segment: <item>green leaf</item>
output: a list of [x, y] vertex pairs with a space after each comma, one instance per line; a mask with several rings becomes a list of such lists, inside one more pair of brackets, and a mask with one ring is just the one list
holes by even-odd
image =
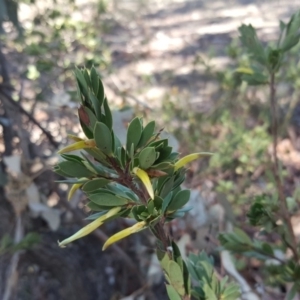
[[127, 157], [126, 150], [122, 147], [118, 147], [115, 154], [116, 154], [117, 157], [123, 169], [124, 168], [126, 167], [126, 163]]
[[105, 178], [96, 178], [98, 179], [94, 179], [90, 181], [89, 181], [83, 185], [82, 190], [85, 192], [90, 192], [96, 190], [100, 188], [102, 188], [108, 184], [111, 181]]
[[282, 31], [283, 31], [282, 35], [285, 37], [281, 38], [280, 49], [285, 52], [289, 50], [295, 46], [299, 41], [300, 35], [299, 31], [300, 25], [300, 14], [299, 10], [298, 12], [294, 14], [291, 18], [289, 22], [286, 26], [283, 26], [283, 23], [280, 24], [282, 29], [282, 27], [284, 27]]
[[172, 191], [174, 182], [174, 177], [169, 177], [164, 183], [160, 190], [159, 195], [162, 198], [164, 198]]
[[140, 119], [137, 117], [130, 122], [127, 133], [126, 148], [126, 149], [129, 153], [132, 143], [134, 146], [134, 150], [135, 150], [140, 140], [142, 132], [142, 125]]
[[167, 208], [168, 211], [174, 211], [181, 208], [182, 207], [189, 201], [190, 195], [190, 190], [182, 190], [177, 193], [170, 202]]
[[90, 177], [96, 174], [93, 173], [84, 166], [81, 164], [75, 162], [65, 161], [64, 161], [58, 164], [60, 170], [63, 170], [61, 171], [69, 176], [67, 177], [79, 177], [77, 178], [86, 177]]
[[180, 296], [176, 291], [172, 285], [166, 285], [167, 293], [170, 300], [181, 300], [182, 298]]
[[116, 151], [118, 148], [122, 148], [122, 144], [120, 140], [117, 135], [116, 135], [114, 131], [112, 131], [112, 133], [114, 140], [114, 147], [116, 153], [118, 151]]
[[182, 271], [179, 265], [174, 261], [169, 261], [168, 266], [168, 274], [170, 281], [170, 283], [175, 289], [178, 293], [179, 295], [184, 296], [185, 294], [184, 283]]
[[99, 79], [96, 69], [93, 67], [92, 66], [90, 74], [91, 82], [92, 87], [95, 95], [99, 94], [98, 93], [99, 87]]
[[105, 124], [101, 122], [97, 122], [94, 129], [94, 137], [97, 147], [104, 153], [109, 156], [113, 155], [112, 154], [112, 135], [110, 130]]
[[166, 252], [159, 249], [156, 250], [157, 257], [161, 265], [162, 269], [166, 272], [167, 272], [168, 264], [170, 260], [170, 259], [167, 253]]
[[142, 219], [140, 216], [142, 213], [147, 211], [147, 207], [144, 205], [137, 205], [133, 207], [131, 211], [134, 217], [138, 222], [143, 221], [143, 217]]
[[213, 300], [218, 300], [218, 299], [215, 293], [207, 283], [205, 283], [203, 288], [205, 295], [206, 299]]
[[106, 210], [99, 212], [91, 215], [84, 219], [87, 220], [94, 220], [107, 213], [108, 211], [109, 210]]
[[135, 202], [139, 201], [138, 200], [138, 198], [136, 194], [130, 189], [122, 185], [115, 182], [111, 182], [113, 183], [108, 184], [106, 188], [106, 189], [123, 198], [129, 199]]
[[250, 245], [252, 244], [252, 240], [250, 238], [244, 231], [239, 228], [235, 227], [234, 230], [234, 232], [236, 236], [241, 243]]
[[158, 151], [161, 149], [163, 149], [163, 148], [168, 146], [168, 139], [159, 139], [161, 140], [157, 140], [150, 143], [149, 144], [148, 146], [151, 147], [155, 147], [157, 152]]
[[230, 282], [225, 288], [225, 289], [222, 294], [222, 299], [227, 300], [234, 300], [238, 299], [241, 295], [240, 288], [238, 284], [233, 282]]
[[240, 39], [243, 45], [251, 55], [253, 58], [255, 60], [261, 64], [265, 66], [267, 65], [267, 59], [266, 54], [263, 47], [256, 34], [256, 30], [251, 26], [253, 25], [247, 25], [243, 24], [243, 25], [239, 27], [240, 37]]
[[172, 169], [173, 168], [174, 170], [174, 165], [172, 163], [168, 162], [162, 162], [151, 166], [151, 169], [155, 169], [162, 170]]
[[85, 159], [85, 161], [82, 161], [82, 165], [83, 163], [88, 169], [97, 174], [101, 175], [106, 174], [103, 171], [103, 166], [94, 161], [91, 161], [91, 160], [87, 155], [82, 152], [80, 152], [81, 154]]
[[190, 295], [191, 291], [191, 278], [185, 261], [183, 259], [183, 270], [184, 284], [185, 290], [187, 295]]
[[98, 121], [101, 121], [101, 106], [99, 101], [94, 94], [90, 93], [89, 96], [89, 98], [93, 106], [96, 117]]
[[294, 283], [292, 287], [288, 293], [287, 298], [285, 299], [289, 300], [293, 300], [294, 299], [296, 295], [299, 290], [299, 287], [297, 283]]
[[185, 213], [184, 212], [176, 211], [172, 213], [167, 215], [166, 221], [169, 221], [167, 222], [174, 220], [172, 219], [180, 218], [184, 217]]
[[100, 206], [95, 203], [91, 201], [91, 202], [88, 203], [87, 206], [88, 207], [93, 211], [101, 211], [106, 210], [109, 208], [106, 206]]
[[53, 170], [55, 173], [64, 177], [72, 177], [74, 176], [69, 176], [68, 174], [63, 172], [59, 167], [60, 166], [55, 166]]
[[89, 74], [87, 70], [88, 69], [85, 69], [82, 71], [86, 82], [88, 86], [91, 86], [91, 83]]
[[142, 150], [139, 155], [139, 162], [140, 168], [145, 170], [151, 167], [155, 161], [156, 159], [156, 152], [154, 147], [147, 147]]
[[71, 185], [81, 183], [83, 184], [89, 181], [90, 180], [86, 178], [87, 179], [75, 179], [59, 180], [54, 181], [58, 183], [73, 184]]
[[101, 81], [99, 77], [99, 85], [97, 97], [99, 101], [100, 105], [100, 108], [103, 104], [103, 102], [105, 97], [104, 88], [102, 81]]
[[84, 133], [88, 139], [92, 139], [94, 137], [93, 135], [93, 131], [91, 129], [90, 130], [88, 126], [84, 124], [82, 120], [80, 120], [80, 124], [82, 129]]
[[89, 198], [91, 201], [100, 206], [121, 206], [126, 204], [129, 202], [128, 200], [123, 198], [117, 197], [111, 194], [101, 193], [96, 193], [91, 195], [90, 194]]
[[103, 165], [107, 167], [111, 167], [111, 163], [106, 160], [107, 159], [104, 153], [99, 150], [100, 149], [94, 148], [90, 148], [92, 149], [85, 149], [85, 153], [86, 152], [92, 156], [95, 160], [99, 162]]
[[70, 154], [61, 154], [61, 157], [66, 160], [69, 161], [71, 161], [80, 163], [84, 160], [82, 158], [76, 155]]
[[103, 104], [105, 115], [105, 123], [110, 130], [112, 130], [113, 122], [112, 114], [110, 109], [108, 105], [107, 99], [105, 97]]
[[267, 84], [268, 82], [268, 77], [265, 75], [261, 73], [256, 73], [256, 72], [253, 74], [243, 74], [241, 77], [242, 80], [247, 82], [250, 85], [254, 85], [252, 86]]
[[171, 153], [172, 153], [172, 149], [174, 149], [170, 146], [169, 146], [162, 148], [159, 152], [159, 158], [158, 158], [156, 163], [159, 164], [157, 163], [163, 162], [167, 159], [168, 159]]
[[147, 203], [147, 208], [149, 215], [153, 215], [155, 206], [154, 205], [154, 201], [152, 200]]
[[153, 136], [155, 127], [155, 121], [150, 121], [145, 127], [142, 132], [140, 140], [137, 146], [137, 148], [140, 148], [146, 145], [152, 136]]
[[271, 245], [267, 243], [262, 243], [261, 247], [265, 254], [272, 257], [273, 255], [274, 257], [274, 254], [273, 249]]
[[81, 70], [76, 67], [74, 71], [79, 87], [81, 93], [86, 97], [87, 97], [88, 93], [88, 87], [84, 76]]
[[162, 207], [162, 214], [164, 214], [170, 202], [171, 202], [173, 193], [169, 193], [163, 200]]

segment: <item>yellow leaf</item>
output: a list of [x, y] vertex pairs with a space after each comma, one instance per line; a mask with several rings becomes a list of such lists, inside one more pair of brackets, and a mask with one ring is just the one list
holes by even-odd
[[74, 143], [65, 147], [57, 152], [59, 154], [61, 154], [69, 152], [86, 148], [91, 148], [96, 147], [96, 144], [94, 140], [92, 139], [88, 140], [82, 140]]
[[118, 241], [134, 233], [136, 233], [146, 228], [146, 222], [144, 221], [137, 223], [131, 227], [125, 229], [115, 234], [108, 239], [103, 246], [102, 250], [104, 250], [108, 248], [109, 246]]
[[75, 183], [77, 184], [73, 184], [68, 194], [68, 201], [72, 198], [74, 194], [83, 184], [81, 183]]
[[68, 244], [91, 233], [91, 232], [95, 230], [100, 226], [109, 218], [117, 214], [121, 209], [121, 207], [115, 207], [110, 210], [104, 215], [101, 216], [86, 226], [81, 229], [73, 235], [70, 237], [66, 239], [61, 242], [58, 242], [59, 246], [62, 247], [63, 247]]
[[148, 193], [152, 200], [153, 198], [154, 200], [154, 193], [152, 185], [148, 174], [143, 170], [139, 168], [135, 167], [133, 170], [134, 174], [136, 174], [143, 183], [146, 188], [146, 189]]
[[247, 67], [240, 67], [235, 70], [235, 71], [240, 73], [249, 74], [251, 75], [255, 73], [254, 72], [251, 68]]
[[67, 134], [68, 138], [69, 138], [75, 141], [76, 142], [83, 141], [83, 139], [78, 137], [78, 136], [70, 134]]
[[182, 158], [175, 163], [174, 167], [174, 171], [176, 171], [187, 164], [188, 163], [199, 158], [200, 158], [213, 155], [212, 153], [206, 152], [199, 152], [201, 153], [196, 153], [190, 154]]

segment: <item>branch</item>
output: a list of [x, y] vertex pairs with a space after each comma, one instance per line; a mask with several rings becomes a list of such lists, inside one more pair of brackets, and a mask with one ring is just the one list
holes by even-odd
[[[13, 254], [10, 264], [8, 268], [6, 286], [2, 300], [7, 300], [11, 299], [11, 297], [15, 288], [18, 278], [18, 274], [17, 270], [20, 257], [20, 256], [22, 252], [21, 249]], [[16, 224], [14, 240], [14, 244], [18, 243], [22, 240], [23, 236], [23, 228], [22, 224], [21, 215], [17, 215], [16, 218]]]
[[275, 86], [275, 73], [272, 71], [270, 81], [270, 98], [272, 121], [273, 150], [274, 154], [274, 160], [273, 169], [280, 203], [282, 218], [286, 222], [289, 232], [291, 243], [284, 238], [286, 245], [290, 248], [293, 253], [295, 259], [299, 262], [299, 256], [297, 250], [297, 242], [294, 233], [289, 213], [287, 204], [284, 193], [282, 180], [281, 179], [279, 169], [279, 163], [277, 153], [278, 126], [277, 113], [276, 91]]
[[50, 132], [49, 132], [39, 124], [39, 122], [29, 113], [17, 102], [13, 100], [11, 96], [3, 89], [0, 89], [0, 94], [2, 93], [3, 96], [16, 108], [24, 115], [44, 133], [48, 139], [51, 144], [56, 148], [59, 146], [59, 143], [55, 141], [53, 137]]

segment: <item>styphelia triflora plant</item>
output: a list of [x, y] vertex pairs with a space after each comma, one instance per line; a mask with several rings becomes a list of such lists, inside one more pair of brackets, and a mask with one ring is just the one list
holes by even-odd
[[[162, 139], [160, 135], [162, 130], [156, 130], [154, 120], [144, 125], [142, 119], [137, 117], [130, 122], [127, 132], [126, 145], [122, 144], [113, 129], [113, 123], [112, 114], [104, 90], [103, 85], [95, 69], [89, 71], [76, 69], [75, 71], [81, 103], [78, 111], [80, 123], [86, 139], [82, 139], [72, 135], [68, 136], [75, 142], [59, 151], [63, 160], [55, 166], [55, 172], [63, 176], [72, 178], [62, 182], [72, 184], [69, 194], [69, 200], [79, 187], [87, 196], [89, 200], [87, 205], [94, 213], [87, 218], [92, 222], [67, 239], [59, 242], [59, 246], [63, 247], [72, 242], [89, 234], [103, 224], [117, 218], [127, 218], [137, 221], [134, 225], [115, 234], [108, 239], [103, 246], [103, 250], [112, 244], [130, 235], [149, 228], [157, 239], [157, 255], [168, 283], [166, 287], [171, 300], [190, 299], [191, 291], [190, 277], [186, 263], [182, 258], [179, 250], [175, 243], [164, 229], [164, 224], [182, 216], [190, 209], [186, 205], [190, 197], [190, 190], [180, 188], [186, 173], [185, 165], [194, 160], [205, 157], [209, 157], [211, 153], [201, 152], [188, 155], [183, 158], [169, 146], [168, 139]], [[197, 263], [196, 255], [189, 263], [194, 274], [198, 272], [197, 279], [210, 270], [208, 278], [213, 278], [213, 268], [208, 269]], [[194, 293], [198, 299], [204, 299], [198, 295], [206, 284], [202, 284]], [[214, 286], [222, 294], [225, 290], [225, 283]], [[81, 156], [68, 153], [76, 150], [82, 150]], [[206, 285], [211, 284], [210, 279]]]

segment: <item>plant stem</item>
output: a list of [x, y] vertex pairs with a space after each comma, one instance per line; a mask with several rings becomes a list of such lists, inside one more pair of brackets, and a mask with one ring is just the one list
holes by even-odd
[[[117, 172], [119, 176], [119, 177], [116, 181], [131, 189], [136, 195], [138, 195], [141, 201], [144, 205], [147, 205], [149, 197], [147, 190], [142, 187], [143, 188], [138, 188], [138, 186], [134, 184], [133, 178], [129, 171], [127, 166], [124, 171], [119, 167], [118, 163], [114, 158], [110, 157], [109, 160], [113, 167]], [[170, 240], [163, 227], [164, 223], [164, 222], [163, 218], [159, 223], [154, 226], [155, 232], [156, 232], [156, 236], [162, 243], [164, 247], [164, 249], [168, 254], [171, 259], [171, 254], [168, 248], [171, 244], [170, 245]]]
[[279, 163], [277, 153], [278, 128], [277, 111], [276, 93], [275, 84], [275, 73], [273, 70], [270, 75], [270, 99], [271, 109], [272, 127], [273, 147], [274, 161], [273, 168], [275, 180], [277, 188], [280, 205], [282, 218], [286, 222], [288, 229], [291, 243], [285, 240], [286, 244], [291, 250], [297, 262], [299, 261], [299, 256], [297, 250], [297, 244], [290, 218], [287, 204], [284, 193], [282, 180], [281, 179], [279, 169]]

